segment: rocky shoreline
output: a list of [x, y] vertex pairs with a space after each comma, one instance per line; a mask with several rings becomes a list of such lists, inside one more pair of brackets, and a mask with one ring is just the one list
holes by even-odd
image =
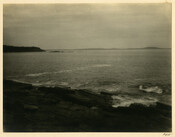
[[21, 83], [8, 80], [4, 80], [3, 83], [3, 124], [4, 132], [148, 132], [170, 132], [172, 124], [171, 121], [171, 106], [166, 105], [158, 102], [156, 106], [152, 106], [148, 107], [141, 105], [137, 104], [133, 104], [129, 107], [124, 107], [112, 108], [111, 95], [104, 92], [100, 94], [96, 94], [86, 90], [73, 90], [69, 88], [55, 87], [41, 87], [33, 86], [30, 84]]

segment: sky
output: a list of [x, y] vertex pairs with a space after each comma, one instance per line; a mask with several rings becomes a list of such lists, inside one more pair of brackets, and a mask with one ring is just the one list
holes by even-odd
[[153, 46], [163, 48], [171, 48], [171, 4], [165, 3], [160, 4], [156, 4], [4, 4], [3, 9], [3, 43], [7, 45], [20, 46], [35, 46], [39, 47], [43, 49], [56, 49], [103, 48], [140, 48]]

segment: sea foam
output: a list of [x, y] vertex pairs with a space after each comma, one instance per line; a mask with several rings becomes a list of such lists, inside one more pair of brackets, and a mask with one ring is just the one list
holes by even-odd
[[116, 108], [119, 107], [128, 107], [132, 104], [141, 104], [147, 106], [147, 107], [151, 105], [155, 105], [158, 100], [156, 98], [150, 97], [135, 97], [124, 95], [113, 95], [112, 97], [113, 101], [113, 105], [112, 106]]
[[162, 89], [157, 86], [146, 87], [144, 88], [141, 84], [139, 87], [139, 90], [144, 91], [150, 93], [148, 92], [158, 93], [156, 94], [160, 94], [164, 91]]

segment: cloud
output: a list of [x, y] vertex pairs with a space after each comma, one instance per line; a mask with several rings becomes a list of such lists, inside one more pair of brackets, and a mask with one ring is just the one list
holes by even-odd
[[121, 47], [141, 47], [153, 45], [161, 47], [171, 47], [171, 4], [24, 4], [11, 4], [9, 5], [4, 5], [4, 43], [6, 44], [23, 46], [36, 45], [42, 48], [94, 48], [92, 47], [101, 48], [105, 48], [110, 47], [114, 48]]

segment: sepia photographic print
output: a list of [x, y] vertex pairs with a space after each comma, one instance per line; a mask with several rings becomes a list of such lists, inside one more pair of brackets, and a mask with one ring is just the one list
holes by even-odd
[[65, 3], [56, 3], [54, 4], [3, 4], [3, 132], [116, 132], [172, 132], [172, 83], [171, 79], [172, 73], [171, 55], [172, 41], [172, 3]]

